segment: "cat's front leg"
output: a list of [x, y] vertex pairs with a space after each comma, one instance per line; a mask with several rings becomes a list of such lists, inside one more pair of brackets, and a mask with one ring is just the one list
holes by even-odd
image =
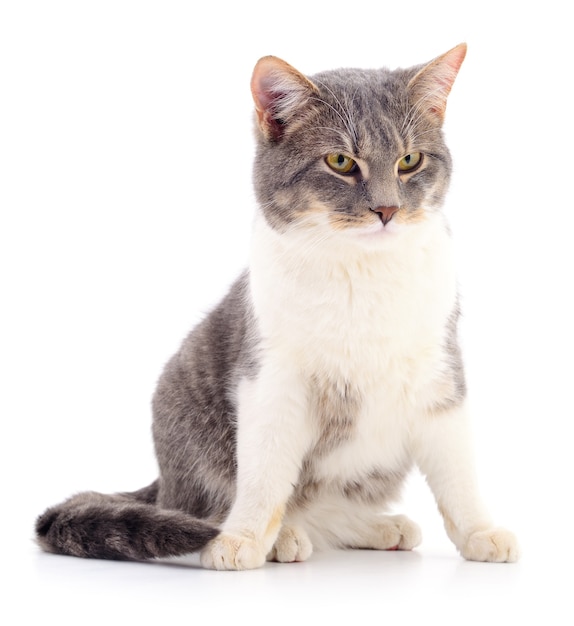
[[238, 403], [237, 444], [237, 486], [236, 499], [220, 535], [210, 542], [201, 554], [202, 565], [209, 569], [238, 570], [257, 568], [263, 565], [279, 533], [286, 505], [298, 478], [303, 457], [310, 444], [311, 432], [307, 418], [305, 384], [298, 376], [289, 374], [285, 367], [263, 367], [255, 379], [242, 381], [237, 392]]
[[495, 562], [515, 562], [519, 556], [519, 548], [516, 538], [511, 532], [494, 526], [480, 498], [475, 475], [466, 406], [462, 405], [439, 414], [429, 415], [423, 418], [419, 426], [415, 440], [414, 451], [416, 461], [432, 490], [443, 518], [447, 533], [463, 557], [469, 560]]

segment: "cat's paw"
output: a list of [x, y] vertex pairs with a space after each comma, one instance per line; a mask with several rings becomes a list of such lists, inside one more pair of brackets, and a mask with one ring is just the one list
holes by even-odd
[[513, 533], [504, 529], [498, 528], [493, 528], [482, 531], [478, 531], [470, 535], [466, 542], [460, 550], [463, 557], [468, 560], [487, 562], [514, 562], [518, 560], [520, 552], [517, 540]]
[[282, 562], [296, 562], [305, 561], [312, 554], [313, 548], [312, 544], [305, 531], [297, 527], [283, 526], [280, 531], [272, 550], [267, 557], [267, 560]]
[[382, 517], [375, 527], [375, 533], [373, 539], [373, 545], [368, 547], [380, 550], [411, 550], [420, 544], [422, 539], [421, 531], [419, 526], [407, 517], [403, 515], [398, 515], [394, 516], [386, 516]]
[[241, 570], [254, 569], [262, 566], [265, 562], [265, 553], [260, 544], [251, 539], [226, 533], [222, 533], [210, 542], [202, 551], [200, 557], [202, 566], [208, 569], [223, 570]]

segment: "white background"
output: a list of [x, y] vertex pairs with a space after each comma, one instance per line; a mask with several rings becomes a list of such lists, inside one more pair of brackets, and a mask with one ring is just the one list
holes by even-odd
[[[0, 517], [3, 561], [2, 614], [14, 611], [11, 625], [40, 620], [47, 624], [146, 622], [144, 617], [217, 623], [249, 619], [254, 623], [418, 622], [428, 617], [447, 623], [503, 623], [531, 618], [545, 624], [572, 624], [570, 518], [572, 463], [573, 308], [572, 290], [574, 206], [572, 195], [571, 21], [565, 3], [402, 1], [260, 2], [16, 1], [0, 3], [0, 375], [2, 513]], [[470, 50], [450, 98], [445, 129], [456, 165], [447, 208], [457, 246], [464, 321], [461, 330], [473, 406], [478, 466], [484, 493], [497, 521], [515, 530], [525, 553], [519, 565], [465, 564], [445, 537], [434, 503], [420, 476], [413, 475], [402, 509], [422, 524], [425, 540], [412, 554], [361, 552], [315, 554], [307, 564], [269, 565], [253, 573], [218, 573], [199, 570], [193, 557], [179, 566], [86, 561], [40, 554], [32, 541], [33, 520], [44, 508], [79, 490], [119, 491], [140, 488], [157, 476], [151, 441], [149, 400], [162, 367], [192, 325], [214, 305], [246, 262], [253, 205], [250, 76], [255, 60], [268, 53], [280, 56], [305, 73], [343, 66], [407, 66], [429, 60], [465, 40]]]

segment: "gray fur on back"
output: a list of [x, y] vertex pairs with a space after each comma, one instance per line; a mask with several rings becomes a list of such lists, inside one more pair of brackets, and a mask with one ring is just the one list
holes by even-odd
[[241, 377], [255, 375], [257, 368], [256, 348], [257, 342], [248, 295], [248, 274], [244, 273], [236, 282], [221, 303], [188, 335], [180, 349], [168, 363], [160, 379], [153, 401], [153, 431], [156, 451], [161, 474], [158, 504], [163, 507], [183, 510], [199, 517], [222, 521], [235, 496], [235, 429], [236, 409], [234, 401], [234, 390]]

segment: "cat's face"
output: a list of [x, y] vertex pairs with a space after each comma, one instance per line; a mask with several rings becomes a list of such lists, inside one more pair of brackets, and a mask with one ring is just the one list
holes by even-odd
[[258, 118], [258, 150], [255, 165], [255, 189], [264, 214], [270, 225], [279, 230], [318, 228], [324, 232], [349, 234], [353, 236], [385, 236], [422, 221], [441, 207], [449, 181], [451, 162], [441, 131], [446, 99], [465, 53], [464, 44], [425, 66], [402, 70], [340, 70], [322, 73], [308, 79], [279, 59], [267, 56], [256, 65], [252, 85]]

